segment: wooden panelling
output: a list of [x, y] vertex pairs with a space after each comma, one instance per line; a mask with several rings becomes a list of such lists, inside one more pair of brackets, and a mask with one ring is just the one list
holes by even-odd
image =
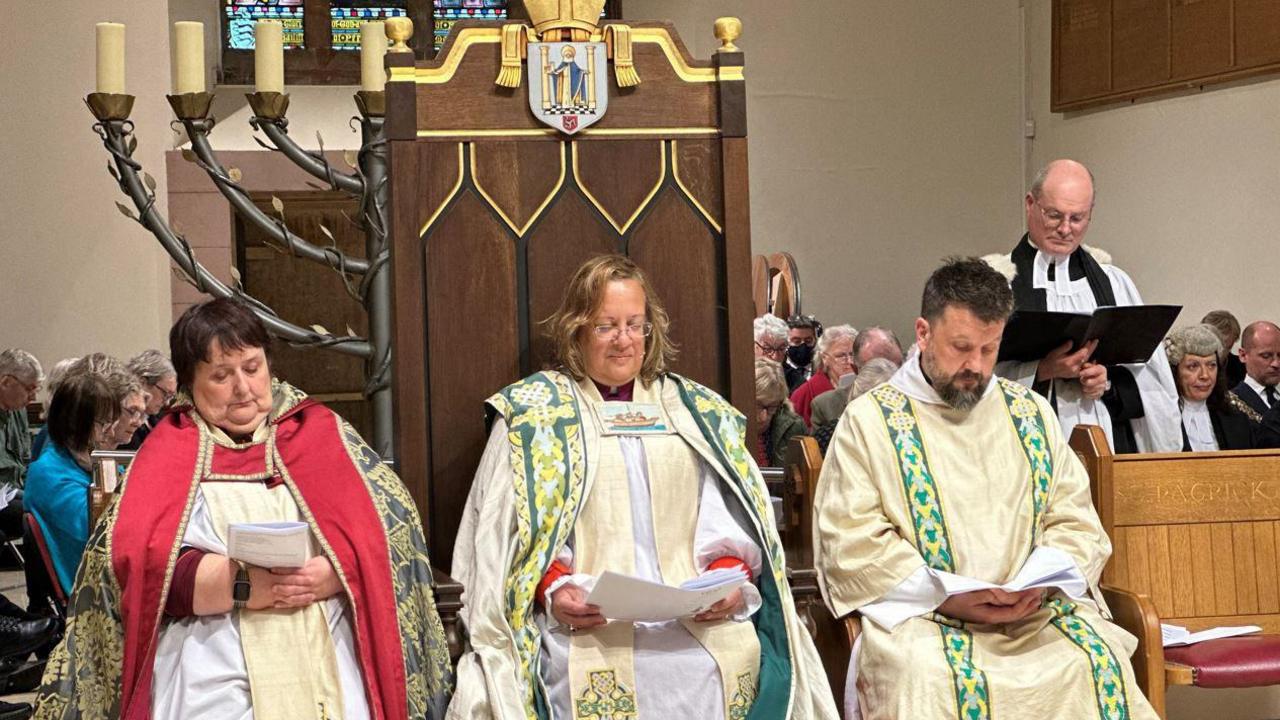
[[460, 196], [424, 241], [427, 315], [428, 379], [431, 390], [430, 407], [432, 542], [433, 559], [443, 567], [450, 562], [454, 536], [485, 438], [483, 402], [489, 395], [519, 377], [515, 246], [506, 229], [475, 194], [467, 192]]
[[419, 157], [417, 161], [417, 191], [419, 195], [415, 206], [418, 210], [416, 223], [412, 227], [415, 239], [426, 229], [426, 225], [434, 219], [438, 219], [440, 214], [453, 195], [459, 190], [464, 176], [466, 158], [462, 143], [417, 143]]
[[1231, 10], [1232, 0], [1172, 0], [1170, 14], [1170, 41], [1171, 75], [1174, 80], [1202, 77], [1230, 69], [1232, 65], [1232, 42], [1233, 38]]
[[512, 226], [513, 231], [522, 231], [529, 225], [538, 211], [542, 209], [563, 181], [565, 175], [564, 146], [562, 142], [551, 140], [543, 142], [488, 141], [473, 143], [473, 177], [476, 187], [484, 193], [500, 213]]
[[1114, 488], [1116, 501], [1114, 523], [1120, 525], [1199, 522], [1208, 515], [1220, 521], [1248, 521], [1280, 517], [1280, 474], [1273, 472], [1274, 456], [1258, 451], [1223, 453], [1197, 453], [1179, 463], [1177, 472], [1170, 473], [1170, 464], [1158, 455], [1117, 456], [1114, 466], [1117, 471]]
[[1171, 577], [1172, 599], [1172, 607], [1166, 605], [1162, 606], [1165, 612], [1177, 615], [1191, 615], [1195, 613], [1195, 575], [1186, 559], [1192, 557], [1191, 528], [1185, 525], [1168, 527], [1169, 539], [1168, 556], [1177, 559]]
[[1170, 75], [1169, 52], [1169, 0], [1113, 0], [1112, 91], [1124, 91], [1145, 87], [1167, 81]]
[[573, 274], [584, 261], [595, 255], [618, 252], [619, 237], [589, 204], [578, 193], [565, 193], [544, 215], [528, 238], [529, 317], [532, 322], [530, 372], [545, 367], [551, 358], [550, 341], [546, 338], [539, 323], [549, 317], [558, 307], [564, 294], [564, 290]]
[[636, 228], [630, 241], [629, 255], [646, 271], [672, 322], [671, 335], [681, 351], [673, 369], [722, 393], [726, 388], [723, 361], [726, 350], [723, 302], [719, 293], [716, 268], [720, 266], [718, 240], [708, 229], [688, 203], [668, 186], [656, 201], [653, 209]]
[[1277, 573], [1278, 561], [1276, 550], [1274, 523], [1268, 522], [1252, 523], [1253, 543], [1255, 551], [1255, 561], [1253, 569], [1257, 583], [1259, 612], [1266, 613], [1280, 613], [1280, 590], [1277, 586]]
[[1225, 82], [1280, 71], [1280, 4], [1272, 0], [1053, 0], [1053, 79], [1051, 110], [1061, 112]]
[[1235, 47], [1237, 64], [1247, 67], [1275, 63], [1280, 63], [1280, 34], [1277, 30], [1280, 26], [1280, 4], [1273, 0], [1236, 0], [1234, 8], [1235, 18]]
[[713, 139], [693, 139], [674, 142], [675, 171], [680, 184], [711, 218], [713, 222], [723, 227], [725, 223], [724, 208], [724, 193], [723, 160], [720, 142]]
[[1111, 0], [1056, 0], [1053, 29], [1055, 78], [1053, 93], [1056, 101], [1101, 95], [1111, 91]]
[[616, 141], [596, 140], [575, 143], [576, 160], [575, 171], [580, 186], [596, 200], [618, 230], [622, 232], [651, 199], [668, 171], [666, 167], [663, 142], [659, 140], [632, 140]]

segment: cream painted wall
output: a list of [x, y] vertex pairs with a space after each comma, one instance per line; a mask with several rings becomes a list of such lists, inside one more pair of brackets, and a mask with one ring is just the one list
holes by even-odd
[[[1264, 80], [1065, 115], [1049, 112], [1051, 37], [1049, 2], [1028, 2], [1029, 92], [1038, 133], [1030, 145], [1032, 162], [1038, 166], [1058, 156], [1070, 156], [1089, 164], [1097, 179], [1097, 207], [1087, 241], [1113, 253], [1116, 263], [1131, 273], [1145, 301], [1184, 304], [1179, 324], [1198, 322], [1208, 310], [1221, 307], [1235, 312], [1243, 324], [1258, 319], [1280, 320], [1272, 271], [1265, 263], [1275, 256], [1276, 228], [1280, 226], [1280, 204], [1275, 197], [1280, 181], [1280, 131], [1275, 120], [1280, 103], [1280, 79]], [[1280, 714], [1280, 700], [1273, 715]]]
[[746, 26], [740, 42], [747, 60], [753, 246], [757, 254], [787, 249], [797, 258], [802, 278], [804, 308], [828, 323], [886, 324], [906, 337], [916, 316], [924, 279], [942, 257], [952, 254], [982, 254], [1012, 247], [1023, 224], [1018, 204], [1022, 193], [1020, 12], [1017, 0], [953, 3], [934, 0], [810, 0], [783, 4], [770, 0], [626, 0], [627, 19], [672, 19], [695, 56], [706, 57], [718, 46], [711, 29], [717, 15], [739, 15]]
[[168, 142], [171, 113], [163, 95], [169, 84], [166, 0], [61, 0], [52, 16], [46, 3], [5, 3], [5, 21], [14, 27], [45, 28], [45, 33], [16, 32], [0, 48], [0, 97], [6, 98], [4, 136], [5, 172], [0, 173], [0, 211], [6, 222], [0, 241], [0, 347], [19, 346], [33, 351], [47, 368], [60, 358], [100, 350], [126, 357], [148, 347], [166, 347], [169, 322], [169, 278], [166, 257], [150, 234], [118, 213], [113, 203], [124, 198], [106, 171], [108, 156], [91, 127], [94, 120], [81, 100], [95, 85], [95, 22], [111, 20], [127, 23], [127, 89], [139, 97], [132, 115], [138, 126], [137, 158], [159, 181], [159, 208], [166, 207], [163, 153]]

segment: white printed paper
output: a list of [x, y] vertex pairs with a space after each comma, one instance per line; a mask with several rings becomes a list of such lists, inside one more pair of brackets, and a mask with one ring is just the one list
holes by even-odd
[[602, 574], [587, 598], [587, 603], [598, 606], [602, 615], [611, 620], [638, 622], [660, 622], [696, 615], [732, 593], [747, 581], [747, 573], [740, 568], [721, 568], [689, 580], [679, 588], [609, 571]]
[[1185, 646], [1204, 641], [1239, 636], [1261, 632], [1261, 626], [1228, 626], [1212, 628], [1193, 633], [1188, 631], [1185, 627], [1175, 625], [1161, 624], [1163, 647]]
[[268, 523], [248, 523], [230, 524], [228, 534], [228, 555], [233, 559], [264, 568], [301, 568], [311, 556], [310, 545], [310, 528], [306, 522], [272, 522]]
[[1053, 548], [1037, 547], [1015, 577], [1003, 586], [968, 577], [936, 570], [930, 572], [940, 580], [949, 596], [980, 590], [999, 589], [1013, 593], [1035, 588], [1057, 588], [1073, 598], [1082, 598], [1088, 590], [1086, 582], [1079, 572], [1073, 560], [1064, 552]]

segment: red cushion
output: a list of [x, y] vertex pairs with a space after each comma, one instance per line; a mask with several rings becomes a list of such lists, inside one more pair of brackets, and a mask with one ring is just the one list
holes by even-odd
[[1165, 660], [1193, 667], [1195, 686], [1213, 688], [1236, 687], [1250, 687], [1280, 684], [1280, 635], [1256, 635], [1207, 641], [1187, 646], [1164, 648]]

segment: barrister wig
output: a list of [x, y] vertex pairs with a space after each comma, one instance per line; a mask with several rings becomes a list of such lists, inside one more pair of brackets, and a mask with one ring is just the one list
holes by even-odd
[[1171, 331], [1165, 340], [1166, 352], [1170, 364], [1175, 372], [1182, 359], [1188, 354], [1202, 357], [1215, 356], [1221, 363], [1224, 358], [1224, 352], [1221, 339], [1212, 327], [1206, 324], [1198, 324], [1184, 327]]
[[601, 255], [588, 260], [575, 272], [555, 313], [542, 322], [544, 333], [552, 345], [552, 367], [562, 370], [579, 381], [587, 377], [581, 345], [594, 322], [594, 317], [600, 306], [608, 283], [615, 281], [633, 280], [639, 283], [645, 296], [647, 322], [652, 323], [652, 333], [645, 341], [645, 355], [639, 376], [646, 385], [668, 370], [678, 351], [669, 336], [669, 318], [645, 273], [629, 258], [619, 255]]

